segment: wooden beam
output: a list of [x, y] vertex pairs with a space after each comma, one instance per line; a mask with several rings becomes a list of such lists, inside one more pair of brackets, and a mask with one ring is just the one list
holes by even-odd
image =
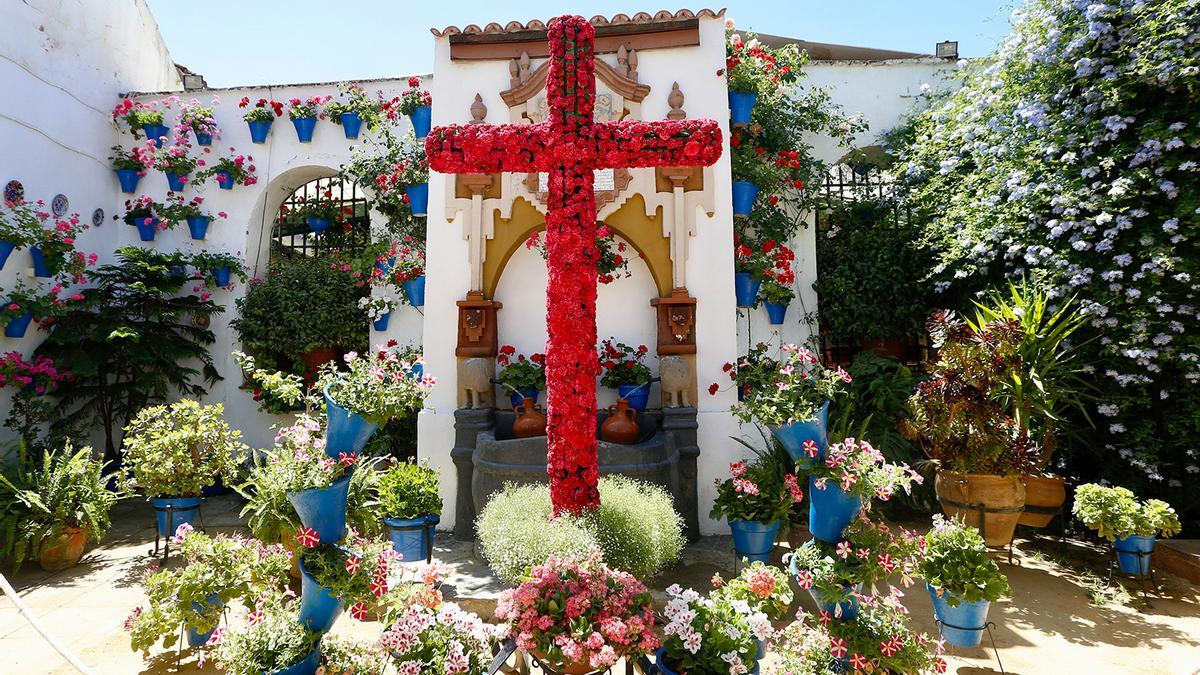
[[[694, 18], [650, 24], [622, 24], [597, 27], [594, 53], [599, 54], [614, 53], [623, 45], [628, 49], [644, 50], [694, 46], [699, 45], [699, 21]], [[548, 57], [548, 44], [545, 30], [525, 30], [495, 34], [462, 34], [450, 36], [451, 58], [455, 60], [494, 60], [518, 58], [525, 51], [533, 58]]]

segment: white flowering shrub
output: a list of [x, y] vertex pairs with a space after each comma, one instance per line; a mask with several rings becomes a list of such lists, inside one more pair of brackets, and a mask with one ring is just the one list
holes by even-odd
[[941, 255], [933, 280], [941, 293], [972, 292], [1006, 277], [1045, 277], [1057, 299], [1077, 294], [1097, 338], [1081, 347], [1091, 359], [1102, 397], [1094, 416], [1098, 427], [1099, 463], [1088, 457], [1073, 468], [1160, 494], [1195, 494], [1200, 467], [1192, 440], [1200, 429], [1200, 399], [1192, 392], [1200, 378], [1200, 259], [1195, 248], [1200, 229], [1200, 108], [1194, 103], [1200, 87], [1200, 4], [1186, 0], [1028, 0], [1014, 13], [1012, 31], [993, 57], [962, 66], [963, 88], [933, 103], [895, 137], [899, 172], [906, 182], [906, 198], [926, 219], [925, 241]]

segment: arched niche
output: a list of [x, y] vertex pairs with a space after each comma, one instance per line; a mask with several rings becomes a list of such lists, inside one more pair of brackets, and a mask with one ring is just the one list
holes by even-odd
[[253, 275], [260, 275], [265, 272], [270, 259], [270, 250], [275, 217], [281, 204], [299, 188], [319, 178], [332, 178], [340, 172], [335, 167], [312, 164], [293, 167], [275, 176], [261, 192], [248, 218], [248, 227], [247, 264]]

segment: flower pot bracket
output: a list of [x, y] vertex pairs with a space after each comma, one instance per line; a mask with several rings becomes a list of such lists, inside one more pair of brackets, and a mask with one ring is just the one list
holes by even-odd
[[431, 532], [431, 528], [429, 523], [424, 523], [417, 525], [402, 525], [396, 526], [390, 525], [386, 526], [388, 530], [403, 531], [410, 531], [421, 530], [425, 548], [427, 553], [426, 560], [426, 564], [431, 564], [433, 548], [433, 544]]
[[966, 632], [979, 632], [986, 631], [991, 642], [994, 654], [1001, 673], [1005, 673], [994, 638], [993, 630], [996, 626], [994, 622], [989, 621], [981, 627], [964, 627], [953, 625], [939, 619], [935, 619], [935, 623], [938, 625], [939, 633], [943, 626], [949, 628]]
[[[158, 530], [157, 518], [156, 516], [155, 528], [155, 543], [154, 548], [148, 553], [153, 556], [158, 556], [160, 547], [160, 539], [163, 540], [163, 548], [162, 557], [160, 561], [160, 566], [165, 566], [170, 554], [170, 547], [173, 536], [161, 537]], [[152, 507], [156, 513], [163, 512], [167, 514], [167, 523], [173, 523], [172, 513], [175, 507], [171, 504], [161, 506], [152, 504]], [[205, 528], [202, 508], [208, 497], [200, 496], [201, 502], [196, 508], [197, 512], [197, 518], [200, 523], [199, 529], [204, 532]]]

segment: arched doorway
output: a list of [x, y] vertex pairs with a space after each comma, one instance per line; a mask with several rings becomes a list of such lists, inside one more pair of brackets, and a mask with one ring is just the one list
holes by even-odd
[[[272, 258], [280, 251], [304, 255], [324, 254], [337, 250], [347, 251], [353, 253], [360, 251], [371, 243], [369, 201], [354, 181], [341, 176], [331, 176], [314, 179], [298, 187], [281, 202], [273, 220], [271, 243]], [[305, 203], [322, 198], [330, 200], [339, 205], [345, 220], [319, 233], [311, 230], [305, 219], [296, 212]]]

